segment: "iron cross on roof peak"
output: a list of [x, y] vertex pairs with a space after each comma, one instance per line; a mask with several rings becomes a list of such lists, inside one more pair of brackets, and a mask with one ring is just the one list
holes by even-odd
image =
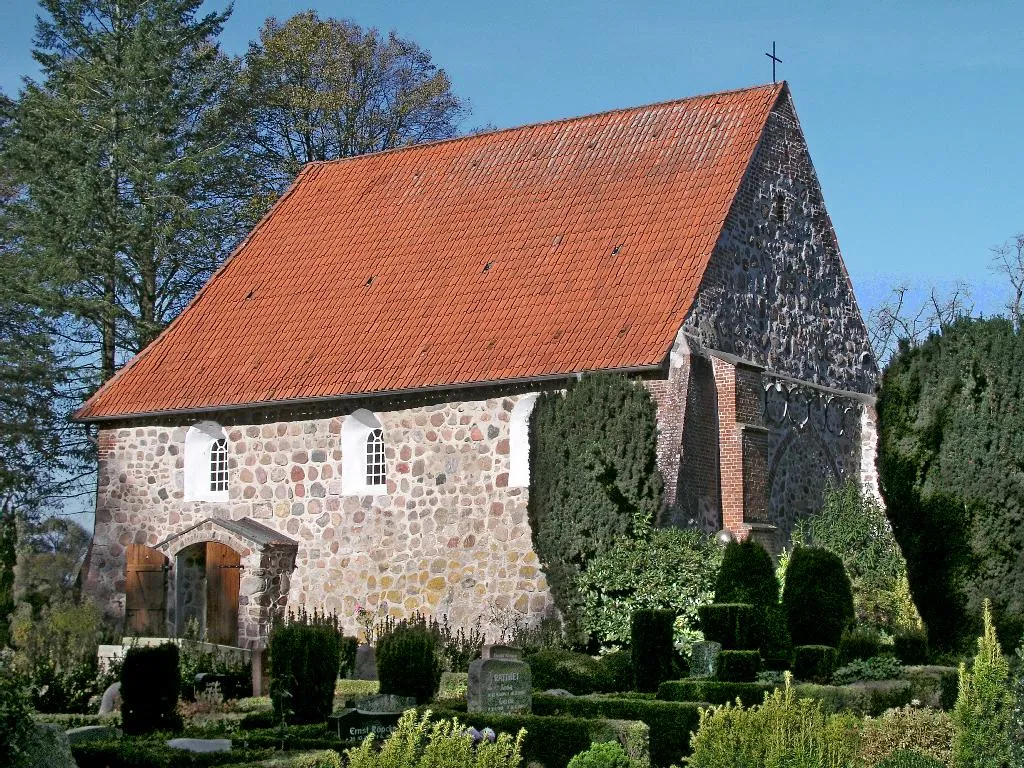
[[772, 46], [772, 51], [770, 54], [766, 52], [765, 55], [772, 60], [772, 71], [773, 83], [777, 82], [776, 81], [776, 63], [782, 63], [782, 60], [776, 56], [776, 50], [775, 41], [773, 41]]

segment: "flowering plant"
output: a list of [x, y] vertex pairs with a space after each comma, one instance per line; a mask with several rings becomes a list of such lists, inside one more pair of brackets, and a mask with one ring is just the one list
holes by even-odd
[[360, 603], [356, 603], [356, 620], [362, 632], [362, 642], [373, 645], [374, 636], [374, 624], [375, 614]]

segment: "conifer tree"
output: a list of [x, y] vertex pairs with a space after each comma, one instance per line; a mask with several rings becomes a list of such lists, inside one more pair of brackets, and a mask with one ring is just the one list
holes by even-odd
[[558, 606], [572, 623], [579, 604], [575, 578], [596, 555], [607, 552], [619, 536], [646, 536], [661, 505], [661, 481], [656, 462], [656, 408], [646, 388], [620, 375], [592, 374], [569, 386], [566, 393], [546, 393], [539, 398], [531, 415], [530, 438], [531, 487], [528, 506], [533, 541]]
[[33, 53], [43, 72], [41, 81], [28, 81], [15, 113], [14, 130], [4, 158], [20, 191], [12, 210], [20, 249], [50, 270], [36, 301], [65, 311], [61, 332], [70, 349], [96, 367], [94, 381], [108, 379], [123, 360], [149, 342], [194, 294], [252, 223], [251, 192], [239, 158], [237, 132], [219, 107], [236, 69], [217, 49], [216, 40], [227, 13], [198, 15], [200, 0], [40, 0], [44, 12], [37, 24]]
[[1024, 562], [1019, 553], [1024, 550], [1024, 474], [1019, 470], [1024, 464], [1024, 334], [1014, 331], [1011, 321], [997, 318], [989, 320], [961, 319], [915, 348], [905, 344], [886, 370], [878, 400], [880, 485], [894, 534], [906, 559], [910, 587], [933, 647], [955, 650], [967, 647], [980, 620], [982, 599], [991, 597], [997, 630], [1004, 644], [1016, 646], [1024, 630]]
[[1001, 650], [992, 619], [990, 602], [986, 599], [983, 608], [983, 635], [978, 638], [976, 655], [970, 672], [962, 662], [959, 668], [959, 693], [952, 715], [954, 727], [953, 768], [1008, 768], [1010, 764], [1010, 737], [1014, 700], [1009, 685], [1009, 665]]

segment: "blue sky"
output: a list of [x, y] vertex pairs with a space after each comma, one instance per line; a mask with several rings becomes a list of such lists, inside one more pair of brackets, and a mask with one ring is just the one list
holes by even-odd
[[[775, 39], [782, 63], [778, 73], [789, 81], [844, 255], [865, 312], [900, 281], [922, 290], [933, 284], [944, 289], [963, 279], [972, 284], [978, 309], [997, 312], [1003, 300], [1002, 284], [989, 270], [990, 248], [1024, 229], [1024, 147], [1024, 4], [1009, 1], [808, 3], [766, 2], [598, 2], [522, 0], [501, 3], [421, 0], [386, 0], [337, 2], [238, 0], [221, 42], [229, 53], [242, 53], [268, 14], [284, 18], [311, 5], [323, 16], [338, 16], [410, 37], [432, 52], [435, 62], [447, 70], [457, 92], [471, 101], [473, 111], [464, 128], [489, 124], [504, 127], [771, 81], [770, 61], [763, 55]], [[0, 7], [0, 88], [13, 95], [34, 66], [29, 54], [37, 4], [24, 0], [9, 0]], [[224, 8], [224, 2], [207, 2], [207, 8]]]

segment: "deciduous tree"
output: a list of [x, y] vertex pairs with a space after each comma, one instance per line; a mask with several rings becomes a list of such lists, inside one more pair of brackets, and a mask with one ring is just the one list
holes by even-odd
[[364, 29], [352, 21], [320, 18], [314, 11], [302, 12], [283, 22], [271, 16], [261, 28], [259, 41], [251, 43], [244, 61], [237, 104], [252, 127], [252, 151], [261, 169], [260, 178], [269, 190], [281, 192], [305, 163], [335, 159], [455, 136], [460, 118], [469, 110], [465, 101], [453, 93], [448, 76], [419, 45], [392, 32], [384, 36], [374, 28]]

